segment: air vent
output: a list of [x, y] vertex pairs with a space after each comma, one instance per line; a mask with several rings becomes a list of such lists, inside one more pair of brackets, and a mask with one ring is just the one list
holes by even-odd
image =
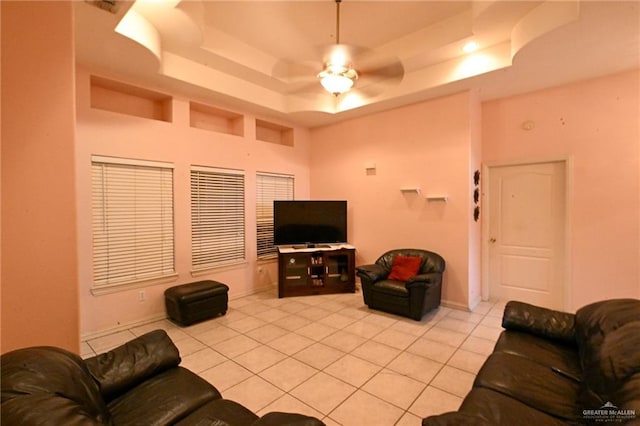
[[110, 12], [114, 14], [117, 12], [118, 5], [116, 0], [85, 0], [86, 2], [95, 6], [103, 10]]

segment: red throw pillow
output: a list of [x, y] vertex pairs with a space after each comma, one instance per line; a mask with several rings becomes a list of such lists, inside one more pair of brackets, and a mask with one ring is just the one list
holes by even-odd
[[387, 279], [405, 281], [415, 276], [418, 272], [422, 261], [422, 257], [409, 256], [405, 256], [397, 255], [394, 259], [391, 271]]

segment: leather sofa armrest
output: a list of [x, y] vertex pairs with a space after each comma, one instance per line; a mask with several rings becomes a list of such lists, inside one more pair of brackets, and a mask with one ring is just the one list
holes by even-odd
[[323, 422], [314, 417], [310, 417], [302, 414], [278, 412], [272, 412], [266, 414], [252, 424], [252, 426], [284, 426], [282, 425], [291, 426], [326, 426]]
[[460, 425], [469, 426], [493, 426], [493, 425], [481, 417], [476, 415], [462, 412], [449, 412], [438, 415], [430, 416], [422, 420], [422, 426], [462, 426]]
[[516, 301], [509, 301], [505, 307], [502, 324], [505, 329], [527, 332], [541, 337], [573, 344], [576, 344], [575, 319], [575, 315], [571, 313], [557, 311]]
[[94, 379], [99, 383], [102, 395], [107, 401], [112, 399], [157, 374], [170, 368], [177, 367], [181, 360], [178, 350], [164, 330], [155, 330], [132, 340], [112, 350], [84, 361]]
[[356, 267], [356, 272], [359, 277], [374, 282], [384, 279], [388, 276], [389, 272], [382, 266], [378, 264], [371, 264], [369, 265], [364, 265]]
[[413, 277], [406, 281], [406, 286], [408, 289], [414, 287], [422, 286], [427, 285], [434, 285], [440, 283], [442, 278], [442, 273], [427, 273], [425, 274], [420, 274]]

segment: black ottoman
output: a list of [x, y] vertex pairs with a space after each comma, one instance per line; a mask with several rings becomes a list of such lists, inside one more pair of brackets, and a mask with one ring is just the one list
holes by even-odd
[[227, 311], [228, 297], [228, 291], [229, 287], [225, 284], [209, 280], [170, 287], [164, 292], [166, 309], [168, 315], [171, 320], [182, 326], [185, 326], [208, 319], [212, 318], [220, 314], [224, 315]]

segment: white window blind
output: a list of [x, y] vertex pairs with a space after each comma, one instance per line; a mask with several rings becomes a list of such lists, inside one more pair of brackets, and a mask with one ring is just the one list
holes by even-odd
[[245, 261], [245, 248], [244, 175], [241, 171], [233, 170], [198, 167], [192, 167], [191, 174], [192, 269], [205, 269]]
[[174, 275], [173, 174], [172, 166], [165, 163], [142, 162], [93, 157], [92, 162], [92, 214], [94, 287], [108, 286], [130, 283]]
[[278, 200], [292, 200], [294, 195], [294, 177], [289, 175], [278, 175], [262, 173], [257, 173], [256, 188], [257, 192], [256, 197], [257, 235], [257, 253], [258, 259], [267, 259], [275, 257], [276, 253], [276, 249], [274, 245], [274, 237], [273, 220], [274, 216], [273, 207], [273, 201]]

